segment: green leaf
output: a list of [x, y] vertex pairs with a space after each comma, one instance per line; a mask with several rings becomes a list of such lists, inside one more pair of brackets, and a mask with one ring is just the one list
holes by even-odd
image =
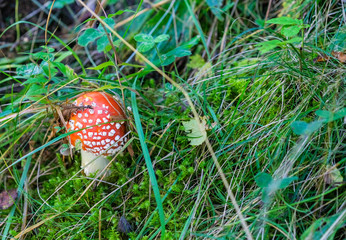
[[280, 180], [274, 180], [279, 182], [278, 187], [280, 189], [283, 189], [289, 186], [293, 181], [298, 180], [298, 177], [287, 177], [289, 178], [278, 179]]
[[106, 84], [108, 85], [105, 85], [94, 90], [97, 91], [102, 91], [112, 89], [114, 89], [114, 86], [112, 85]]
[[45, 94], [47, 91], [43, 86], [35, 84], [33, 84], [26, 93], [26, 97], [35, 96], [43, 94]]
[[16, 69], [17, 70], [17, 74], [22, 76], [27, 77], [34, 76], [42, 73], [43, 72], [42, 68], [33, 63], [32, 63], [25, 65], [21, 66]]
[[68, 77], [66, 78], [70, 81], [77, 78], [78, 76], [74, 71], [74, 69], [73, 69], [67, 65], [65, 66], [65, 70], [64, 74]]
[[188, 49], [190, 49], [194, 46], [199, 43], [200, 37], [201, 36], [196, 36], [196, 37], [176, 48], [175, 48], [168, 52], [162, 55], [161, 54], [161, 59], [163, 62], [162, 64], [159, 58], [153, 63], [157, 66], [166, 66], [174, 62], [176, 57], [182, 57], [191, 55], [191, 51]]
[[40, 83], [44, 83], [48, 82], [48, 79], [41, 75], [37, 76], [33, 78], [30, 78], [22, 84]]
[[220, 0], [206, 0], [207, 5], [210, 7], [220, 7], [222, 6], [222, 2], [224, 1]]
[[197, 54], [193, 56], [192, 56], [189, 58], [190, 60], [188, 64], [186, 65], [189, 67], [194, 69], [198, 69], [204, 66], [205, 65], [205, 61], [202, 57], [201, 55]]
[[149, 43], [153, 43], [154, 41], [153, 37], [151, 35], [145, 34], [136, 34], [138, 35], [134, 36], [135, 41], [140, 42]]
[[154, 42], [142, 42], [138, 47], [138, 51], [142, 53], [146, 52], [150, 50], [155, 46]]
[[73, 54], [69, 51], [65, 52], [61, 52], [59, 57], [56, 58], [54, 62], [58, 62], [58, 63], [65, 59], [66, 58], [72, 55]]
[[185, 49], [190, 49], [199, 43], [199, 42], [201, 38], [198, 34], [197, 36], [196, 36], [190, 40], [184, 43], [179, 47], [181, 47]]
[[284, 42], [287, 43], [291, 43], [302, 42], [303, 38], [301, 37], [295, 37], [291, 39], [290, 39]]
[[223, 20], [222, 13], [223, 13], [221, 9], [220, 9], [222, 5], [223, 0], [206, 0], [207, 5], [209, 6], [212, 12], [218, 19], [218, 20], [222, 21]]
[[299, 33], [300, 29], [300, 27], [296, 25], [291, 26], [283, 27], [281, 31], [282, 34], [287, 37], [291, 37], [295, 36]]
[[85, 47], [86, 46], [91, 42], [94, 42], [96, 38], [98, 38], [104, 34], [95, 29], [91, 28], [90, 28], [86, 30], [85, 30], [83, 34], [78, 38], [78, 44]]
[[317, 130], [322, 126], [323, 122], [324, 121], [316, 121], [309, 123], [307, 123], [303, 121], [296, 121], [291, 124], [291, 127], [294, 133], [298, 135], [309, 135], [316, 131]]
[[99, 52], [103, 52], [105, 49], [108, 44], [109, 46], [109, 41], [107, 36], [105, 35], [103, 36], [97, 40], [97, 44], [96, 42], [97, 47], [97, 51]]
[[105, 52], [109, 52], [112, 48], [112, 46], [110, 44], [106, 46], [104, 50]]
[[324, 110], [318, 110], [314, 113], [318, 116], [322, 118], [327, 122], [335, 121], [336, 120], [342, 118], [346, 116], [346, 108], [342, 108], [342, 109], [336, 112], [332, 112]]
[[278, 17], [280, 18], [276, 18], [268, 20], [266, 23], [282, 25], [299, 25], [301, 24], [301, 20], [297, 19], [294, 19], [290, 17]]
[[271, 175], [267, 173], [263, 172], [258, 173], [255, 177], [255, 181], [258, 186], [262, 188], [266, 187], [270, 186], [269, 185], [272, 181], [273, 180]]
[[327, 184], [338, 185], [343, 183], [343, 177], [339, 169], [330, 165], [328, 165], [326, 166], [327, 170], [326, 173], [323, 175], [325, 175], [325, 179]]
[[36, 59], [41, 59], [45, 61], [53, 61], [54, 59], [54, 54], [45, 52], [38, 52], [31, 55]]
[[256, 47], [258, 47], [258, 49], [262, 54], [268, 52], [273, 49], [279, 46], [280, 46], [281, 42], [282, 41], [276, 40], [271, 40], [269, 41], [263, 42], [256, 44]]
[[109, 61], [105, 62], [95, 67], [86, 68], [89, 69], [96, 70], [100, 70], [105, 68], [109, 66], [114, 66], [114, 63], [112, 61]]
[[[114, 19], [110, 18], [106, 18], [105, 17], [104, 22], [112, 28], [114, 28], [115, 24], [115, 23]], [[105, 28], [106, 30], [106, 32], [109, 33], [110, 33], [110, 30], [105, 26], [103, 27], [101, 23], [98, 27], [99, 32], [102, 34], [102, 33], [104, 34], [105, 33]]]
[[165, 55], [161, 55], [161, 60], [163, 61], [162, 63], [158, 63], [159, 61], [159, 59], [156, 63], [155, 61], [156, 64], [155, 65], [161, 64], [161, 66], [166, 66], [174, 62], [175, 60], [175, 56], [168, 56], [164, 54]]
[[82, 149], [82, 144], [80, 139], [77, 139], [75, 142], [75, 147], [76, 151], [78, 151]]
[[163, 34], [158, 36], [154, 39], [155, 44], [156, 43], [158, 43], [169, 40], [170, 36], [166, 34]]
[[54, 48], [47, 46], [42, 46], [40, 47], [46, 50], [50, 53], [54, 52], [56, 50]]
[[[120, 15], [126, 12], [131, 13], [137, 13], [135, 11], [127, 9], [123, 10], [120, 10], [115, 13], [111, 14], [108, 15], [108, 19], [109, 18]], [[101, 18], [103, 17], [100, 18], [104, 19], [106, 17]]]
[[64, 76], [66, 76], [68, 80], [72, 80], [76, 78], [77, 76], [77, 75], [72, 68], [71, 68], [67, 65], [65, 65], [61, 63], [56, 62], [52, 62], [51, 64], [58, 68]]
[[[67, 5], [68, 5], [74, 2], [74, 0], [56, 0], [54, 3], [53, 9], [60, 9]], [[47, 8], [50, 9], [53, 2], [51, 1], [49, 2], [48, 3]]]
[[119, 66], [128, 66], [136, 68], [143, 68], [146, 66], [135, 64], [133, 64], [124, 62], [118, 65]]
[[344, 25], [340, 27], [338, 31], [336, 32], [331, 41], [329, 46], [328, 47], [327, 52], [335, 51], [344, 52], [346, 51], [346, 40], [345, 42], [346, 36], [346, 26], [344, 23]]
[[187, 49], [186, 49], [183, 47], [178, 47], [174, 49], [166, 54], [168, 56], [182, 57], [191, 55], [191, 51]]
[[51, 64], [51, 62], [42, 61], [40, 65], [40, 67], [41, 67], [43, 71], [46, 76], [51, 76], [51, 77], [56, 75], [58, 72], [58, 70], [54, 67], [55, 66]]
[[262, 201], [265, 203], [269, 203], [271, 197], [277, 190], [286, 188], [291, 182], [298, 179], [297, 177], [290, 177], [282, 179], [272, 179], [272, 178], [269, 174], [263, 173], [259, 173], [256, 177], [255, 179], [258, 186], [262, 187]]
[[122, 43], [120, 39], [119, 39], [113, 42], [113, 44], [114, 46], [119, 48], [120, 44]]
[[205, 120], [202, 120], [202, 124], [201, 128], [195, 119], [191, 119], [190, 121], [185, 121], [181, 123], [183, 123], [184, 131], [188, 133], [187, 135], [190, 142], [190, 145], [200, 145], [206, 140], [207, 134], [205, 128], [206, 123]]

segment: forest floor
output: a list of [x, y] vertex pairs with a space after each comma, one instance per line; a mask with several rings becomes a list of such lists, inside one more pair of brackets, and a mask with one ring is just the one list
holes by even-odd
[[[346, 61], [346, 2], [341, 0], [221, 1], [217, 0], [107, 1], [54, 0], [0, 1], [0, 234], [3, 239], [281, 239], [345, 239], [346, 205], [345, 185]], [[125, 111], [128, 140], [120, 152], [110, 158], [110, 176], [104, 177], [98, 174], [86, 176], [81, 165], [80, 151], [69, 144], [70, 129], [63, 123], [68, 122], [71, 112], [68, 107], [80, 111], [73, 103], [80, 94], [92, 91], [106, 92], [118, 97]]]

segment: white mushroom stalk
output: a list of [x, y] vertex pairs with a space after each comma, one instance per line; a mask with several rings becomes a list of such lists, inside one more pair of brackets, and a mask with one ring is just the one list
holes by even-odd
[[86, 176], [89, 176], [94, 174], [103, 176], [104, 174], [107, 178], [111, 173], [112, 172], [109, 170], [105, 170], [105, 169], [108, 165], [110, 161], [106, 157], [101, 155], [97, 156], [94, 154], [90, 152], [83, 150], [81, 150], [81, 166], [83, 169]]

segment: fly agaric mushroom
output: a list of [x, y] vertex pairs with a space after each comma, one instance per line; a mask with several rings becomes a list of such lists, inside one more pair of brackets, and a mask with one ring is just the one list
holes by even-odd
[[113, 155], [120, 150], [127, 140], [126, 134], [125, 117], [124, 111], [118, 101], [114, 99], [111, 95], [103, 92], [89, 92], [82, 95], [75, 100], [74, 104], [78, 110], [72, 114], [67, 124], [68, 131], [81, 130], [70, 135], [69, 136], [71, 145], [75, 147], [79, 139], [81, 146], [81, 154], [82, 160], [81, 167], [84, 168], [84, 173], [88, 176], [97, 172], [100, 172], [108, 165], [109, 161], [105, 156]]

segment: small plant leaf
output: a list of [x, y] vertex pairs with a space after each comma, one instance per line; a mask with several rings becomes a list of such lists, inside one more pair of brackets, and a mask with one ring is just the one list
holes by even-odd
[[191, 55], [191, 51], [186, 49], [182, 47], [180, 47], [173, 49], [173, 50], [166, 54], [166, 55], [170, 56], [171, 55], [177, 57], [182, 57]]
[[311, 134], [317, 130], [322, 126], [323, 122], [324, 121], [316, 121], [309, 123], [307, 123], [303, 121], [296, 121], [291, 124], [291, 127], [294, 133], [298, 135], [307, 135]]
[[202, 130], [199, 125], [195, 119], [191, 119], [191, 120], [183, 122], [183, 125], [185, 132], [189, 133], [187, 135], [190, 142], [190, 145], [200, 145], [206, 140], [207, 134], [205, 128], [206, 123], [205, 120], [202, 120]]
[[210, 8], [212, 12], [218, 19], [218, 20], [222, 21], [223, 19], [222, 14], [222, 10], [220, 9], [222, 5], [223, 0], [206, 0], [206, 2]]
[[154, 39], [155, 44], [156, 43], [158, 43], [169, 40], [170, 36], [166, 34], [163, 34], [158, 36]]
[[146, 52], [152, 49], [154, 46], [155, 45], [154, 42], [142, 42], [138, 47], [138, 51], [142, 53]]
[[80, 139], [77, 139], [75, 142], [75, 149], [78, 151], [82, 149], [82, 143]]
[[33, 84], [29, 89], [26, 94], [27, 97], [40, 95], [46, 93], [47, 91], [43, 86], [35, 84]]
[[148, 43], [152, 43], [154, 42], [154, 38], [150, 35], [146, 34], [136, 34], [138, 35], [134, 36], [135, 41], [140, 42]]
[[76, 78], [77, 76], [77, 75], [72, 68], [67, 65], [61, 64], [63, 63], [56, 62], [52, 62], [51, 64], [58, 68], [64, 76], [66, 76], [68, 80], [72, 80]]
[[289, 186], [293, 181], [298, 180], [298, 177], [287, 177], [289, 178], [278, 179], [280, 180], [274, 180], [279, 182], [278, 187], [280, 189], [283, 189]]
[[120, 39], [119, 39], [115, 41], [114, 40], [113, 44], [115, 47], [119, 47], [121, 43], [122, 43]]
[[339, 169], [330, 165], [327, 165], [326, 167], [327, 169], [324, 178], [327, 184], [332, 185], [339, 185], [343, 183], [343, 177]]
[[90, 28], [86, 30], [85, 30], [83, 34], [78, 38], [78, 44], [85, 47], [86, 46], [91, 42], [95, 41], [96, 38], [98, 38], [104, 34], [102, 33], [96, 29]]
[[175, 60], [175, 56], [168, 56], [165, 54], [161, 56], [161, 60], [163, 61], [161, 64], [161, 66], [166, 66], [174, 62]]
[[109, 41], [107, 36], [105, 35], [103, 36], [97, 40], [97, 44], [96, 42], [97, 47], [97, 51], [99, 52], [103, 52], [105, 49], [108, 44], [109, 46]]
[[200, 36], [196, 36], [196, 37], [176, 48], [175, 48], [170, 51], [166, 53], [161, 55], [161, 57], [162, 63], [159, 58], [153, 63], [156, 65], [166, 66], [174, 62], [176, 57], [182, 57], [191, 55], [191, 51], [188, 49], [190, 49], [198, 43], [200, 39]]
[[[115, 26], [115, 22], [114, 19], [110, 18], [105, 18], [104, 21], [106, 24], [112, 28]], [[105, 32], [105, 28], [108, 34], [109, 32], [110, 34], [110, 30], [105, 26], [102, 26], [102, 25], [101, 23], [98, 27], [99, 32], [102, 34], [102, 33], [104, 34]]]
[[114, 66], [114, 63], [112, 61], [109, 61], [105, 62], [95, 67], [91, 67], [86, 69], [96, 70], [100, 70], [105, 68], [109, 66]]
[[188, 64], [186, 65], [191, 68], [196, 69], [200, 68], [204, 66], [206, 62], [205, 61], [202, 57], [201, 55], [197, 54], [192, 56], [188, 59], [190, 60]]
[[346, 108], [342, 108], [342, 109], [336, 112], [332, 112], [324, 110], [318, 110], [315, 112], [317, 116], [321, 117], [321, 118], [325, 119], [326, 122], [329, 122], [334, 121], [338, 119], [342, 118], [346, 116]]
[[109, 18], [120, 15], [126, 12], [133, 13], [135, 13], [135, 11], [127, 9], [123, 10], [120, 10], [115, 13], [111, 14], [108, 15], [108, 19]]
[[42, 52], [38, 52], [31, 55], [36, 59], [41, 59], [45, 61], [53, 61], [54, 59], [54, 55], [52, 53]]
[[294, 26], [290, 26], [284, 27], [282, 28], [281, 33], [286, 37], [291, 37], [295, 36], [299, 33], [300, 29], [300, 27], [296, 25], [292, 25]]
[[[53, 9], [60, 9], [67, 5], [68, 5], [74, 2], [74, 0], [56, 0], [54, 3]], [[49, 9], [50, 9], [53, 2], [54, 1], [49, 1], [47, 7]]]
[[300, 25], [302, 23], [301, 20], [297, 19], [294, 19], [290, 17], [280, 17], [278, 18], [274, 18], [267, 21], [266, 23], [282, 25]]
[[37, 75], [42, 73], [43, 72], [42, 68], [33, 63], [29, 63], [31, 64], [24, 65], [17, 68], [17, 74], [25, 77], [29, 77]]
[[282, 41], [276, 40], [272, 40], [264, 42], [263, 42], [256, 44], [256, 45], [262, 54], [268, 52], [273, 49], [279, 46], [280, 46], [281, 42]]
[[43, 73], [47, 76], [51, 76], [49, 77], [55, 76], [58, 72], [58, 71], [51, 63], [51, 62], [42, 61], [40, 65], [40, 66], [43, 71]]
[[24, 84], [39, 83], [44, 83], [48, 82], [48, 79], [41, 75], [31, 78], [27, 78], [29, 79], [27, 80], [23, 83], [24, 86]]
[[272, 196], [277, 190], [286, 188], [286, 187], [294, 181], [298, 179], [297, 177], [291, 177], [280, 179], [272, 179], [272, 178], [269, 174], [263, 173], [259, 173], [255, 178], [257, 185], [261, 187], [262, 185], [262, 201], [265, 203], [269, 203]]
[[10, 207], [14, 204], [15, 200], [17, 197], [18, 196], [17, 189], [12, 189], [10, 190], [1, 192], [0, 195], [0, 209], [2, 210], [6, 209]]
[[258, 186], [262, 188], [266, 187], [270, 186], [269, 185], [272, 181], [273, 180], [271, 175], [267, 173], [263, 172], [260, 173], [255, 176], [255, 181]]
[[284, 42], [286, 43], [293, 43], [302, 42], [303, 38], [302, 40], [302, 37], [295, 37], [290, 39], [286, 41]]

